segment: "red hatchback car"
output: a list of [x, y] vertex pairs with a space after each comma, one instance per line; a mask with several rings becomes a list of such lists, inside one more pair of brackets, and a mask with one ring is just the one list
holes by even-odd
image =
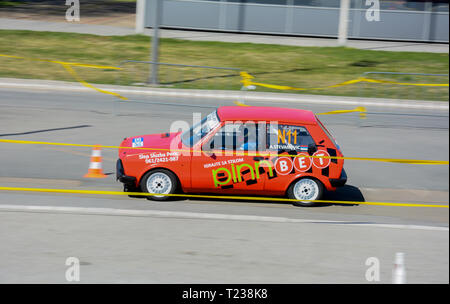
[[184, 132], [143, 135], [124, 139], [119, 150], [119, 158], [117, 162], [117, 179], [124, 184], [124, 191], [155, 193], [148, 197], [155, 200], [166, 200], [174, 193], [210, 193], [251, 195], [284, 196], [297, 200], [293, 205], [310, 206], [320, 199], [325, 189], [332, 191], [346, 183], [347, 178], [343, 165], [344, 161], [333, 156], [342, 157], [342, 152], [330, 134], [313, 112], [305, 110], [271, 107], [247, 107], [225, 106], [212, 113]]

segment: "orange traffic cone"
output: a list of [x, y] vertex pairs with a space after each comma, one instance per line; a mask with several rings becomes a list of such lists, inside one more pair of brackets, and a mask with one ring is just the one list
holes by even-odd
[[102, 165], [101, 148], [99, 147], [94, 147], [92, 151], [90, 164], [89, 166], [88, 173], [83, 177], [86, 178], [104, 178], [108, 176], [102, 173]]

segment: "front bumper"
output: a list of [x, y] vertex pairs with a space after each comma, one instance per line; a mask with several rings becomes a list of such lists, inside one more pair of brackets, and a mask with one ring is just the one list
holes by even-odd
[[122, 183], [127, 186], [135, 186], [136, 184], [136, 177], [128, 176], [124, 174], [124, 170], [123, 165], [121, 159], [118, 159], [116, 163], [116, 180], [120, 181]]
[[341, 176], [337, 179], [329, 179], [331, 186], [336, 187], [341, 187], [345, 185], [347, 181], [347, 175], [344, 168], [343, 170], [342, 168]]

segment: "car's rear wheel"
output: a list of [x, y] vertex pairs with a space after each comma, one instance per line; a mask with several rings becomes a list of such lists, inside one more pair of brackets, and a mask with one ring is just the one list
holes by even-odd
[[146, 197], [152, 200], [163, 201], [167, 200], [171, 198], [169, 194], [175, 193], [178, 188], [178, 181], [175, 175], [171, 172], [167, 170], [161, 169], [156, 169], [145, 174], [141, 180], [140, 184], [143, 191], [149, 193], [156, 194]]
[[303, 178], [291, 184], [287, 192], [289, 198], [292, 199], [299, 200], [292, 203], [295, 206], [303, 206], [301, 207], [312, 206], [316, 203], [310, 201], [318, 200], [322, 197], [323, 191], [323, 186], [321, 182], [315, 179], [309, 178]]

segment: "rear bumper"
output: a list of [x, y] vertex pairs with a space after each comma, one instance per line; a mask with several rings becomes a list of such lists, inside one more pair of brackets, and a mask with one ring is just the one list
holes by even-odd
[[118, 159], [116, 163], [116, 179], [125, 185], [130, 186], [135, 186], [136, 184], [136, 178], [131, 176], [128, 176], [124, 174], [124, 170], [123, 165], [121, 159]]
[[347, 175], [344, 168], [343, 170], [342, 168], [341, 176], [337, 179], [329, 179], [331, 186], [336, 187], [341, 187], [345, 185], [347, 181]]

